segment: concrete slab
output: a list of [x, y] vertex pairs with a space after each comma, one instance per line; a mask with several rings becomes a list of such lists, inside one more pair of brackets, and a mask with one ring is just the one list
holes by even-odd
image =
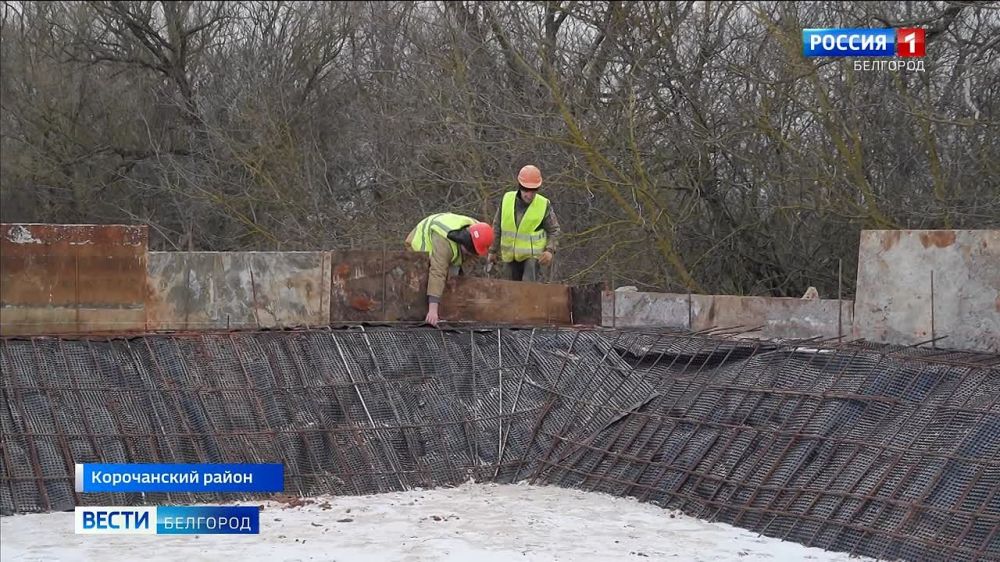
[[818, 337], [830, 338], [851, 333], [853, 301], [847, 300], [840, 301], [841, 312], [838, 319], [838, 301], [830, 299], [807, 299], [659, 293], [618, 291], [604, 291], [602, 325], [620, 327], [660, 327], [690, 329], [697, 331], [714, 328], [753, 329], [759, 337], [790, 339]]
[[326, 252], [292, 252], [258, 253], [254, 252], [246, 254], [252, 277], [258, 322], [263, 326], [281, 327], [307, 325], [324, 325], [329, 323], [330, 269], [330, 254]]
[[328, 324], [329, 320], [329, 294], [330, 260], [327, 252], [150, 252], [148, 278], [147, 325], [150, 330], [167, 330], [273, 328]]
[[839, 300], [841, 310], [838, 318], [838, 301], [833, 299], [769, 298], [764, 306], [766, 311], [763, 332], [765, 338], [789, 339], [810, 338], [814, 337], [829, 338], [840, 336], [849, 339], [852, 332], [854, 305], [852, 300]]
[[[860, 244], [856, 307], [855, 336], [873, 341], [910, 345], [947, 335], [935, 345], [945, 348], [1000, 352], [1000, 230], [905, 230], [901, 231], [862, 231]], [[934, 286], [932, 311], [931, 276]]]
[[604, 291], [602, 297], [602, 326], [627, 328], [640, 327], [654, 327], [689, 328], [689, 308], [688, 295], [630, 291]]

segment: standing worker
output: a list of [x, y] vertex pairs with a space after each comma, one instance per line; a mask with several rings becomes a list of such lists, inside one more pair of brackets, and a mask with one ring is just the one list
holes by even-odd
[[439, 321], [438, 309], [448, 276], [460, 274], [464, 257], [486, 255], [489, 247], [494, 242], [494, 231], [490, 225], [462, 215], [451, 213], [439, 213], [427, 217], [418, 223], [406, 238], [406, 243], [410, 250], [429, 253], [429, 272], [427, 289], [428, 309], [425, 322], [436, 327]]
[[538, 264], [547, 265], [552, 261], [557, 244], [557, 239], [561, 231], [556, 215], [549, 200], [537, 193], [542, 184], [540, 169], [533, 165], [525, 165], [517, 176], [518, 190], [506, 192], [493, 221], [493, 229], [500, 233], [491, 248], [488, 259], [489, 263], [497, 262], [497, 246], [500, 250], [500, 258], [507, 266], [510, 280], [518, 281], [537, 281], [539, 277]]

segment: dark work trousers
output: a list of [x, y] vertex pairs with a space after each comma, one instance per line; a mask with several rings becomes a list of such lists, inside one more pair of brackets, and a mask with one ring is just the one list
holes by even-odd
[[538, 259], [529, 259], [521, 262], [515, 261], [506, 264], [509, 274], [509, 278], [514, 281], [535, 282], [540, 282], [539, 278], [540, 276]]

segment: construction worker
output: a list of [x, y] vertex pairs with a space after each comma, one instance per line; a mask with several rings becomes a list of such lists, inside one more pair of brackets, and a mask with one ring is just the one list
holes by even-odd
[[499, 233], [491, 248], [488, 258], [489, 263], [496, 263], [498, 247], [500, 252], [500, 258], [507, 266], [509, 278], [516, 281], [537, 281], [539, 276], [538, 264], [545, 266], [551, 262], [556, 249], [557, 239], [561, 231], [556, 215], [549, 200], [537, 193], [542, 184], [540, 169], [533, 165], [527, 165], [521, 168], [517, 177], [518, 189], [505, 194], [493, 221], [493, 229]]
[[427, 217], [418, 223], [406, 238], [406, 243], [410, 250], [429, 253], [429, 273], [427, 289], [428, 309], [425, 322], [436, 327], [439, 321], [438, 309], [448, 276], [462, 274], [463, 258], [486, 255], [494, 239], [494, 231], [490, 225], [462, 215], [451, 213], [439, 213]]

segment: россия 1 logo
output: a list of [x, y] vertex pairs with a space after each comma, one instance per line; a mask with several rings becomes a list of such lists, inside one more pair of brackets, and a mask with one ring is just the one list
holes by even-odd
[[819, 57], [925, 57], [925, 30], [920, 28], [881, 28], [877, 29], [861, 28], [841, 29], [823, 28], [815, 29], [802, 29], [803, 55], [808, 58]]

